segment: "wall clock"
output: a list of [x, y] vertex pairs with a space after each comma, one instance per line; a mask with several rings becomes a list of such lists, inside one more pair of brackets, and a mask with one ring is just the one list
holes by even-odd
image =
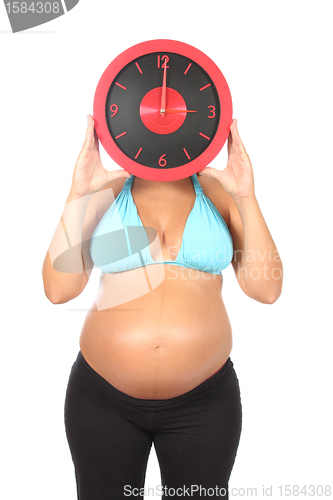
[[131, 174], [148, 180], [167, 181], [182, 179], [196, 173], [214, 159], [221, 149], [228, 137], [232, 120], [232, 100], [228, 85], [218, 66], [204, 53], [192, 46], [182, 42], [164, 39], [141, 42], [129, 48], [116, 57], [105, 70], [98, 83], [94, 97], [93, 112], [97, 136], [106, 151], [114, 161]]

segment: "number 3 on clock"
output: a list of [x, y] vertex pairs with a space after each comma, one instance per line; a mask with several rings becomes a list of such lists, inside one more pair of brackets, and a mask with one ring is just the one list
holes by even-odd
[[214, 118], [215, 116], [215, 107], [212, 105], [207, 107], [210, 109], [211, 107], [211, 111], [209, 112], [213, 113], [210, 115], [212, 116], [208, 115], [208, 118]]

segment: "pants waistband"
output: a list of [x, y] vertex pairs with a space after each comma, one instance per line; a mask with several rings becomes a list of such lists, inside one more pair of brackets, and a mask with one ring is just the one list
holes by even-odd
[[114, 396], [134, 405], [144, 407], [150, 406], [151, 408], [168, 406], [171, 404], [176, 404], [181, 402], [194, 396], [205, 389], [212, 384], [223, 379], [225, 377], [233, 370], [233, 363], [229, 356], [227, 360], [220, 368], [220, 369], [207, 379], [189, 391], [175, 397], [164, 399], [142, 399], [131, 396], [119, 390], [112, 385], [90, 366], [83, 356], [81, 350], [79, 350], [76, 360], [77, 367], [84, 372], [89, 380], [93, 379], [94, 383], [101, 388]]

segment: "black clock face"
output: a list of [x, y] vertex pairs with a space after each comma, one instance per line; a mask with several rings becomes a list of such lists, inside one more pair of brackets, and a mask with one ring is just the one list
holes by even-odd
[[[112, 81], [106, 98], [105, 113], [108, 130], [118, 148], [129, 158], [139, 164], [158, 169], [165, 169], [178, 167], [190, 162], [202, 154], [210, 144], [218, 128], [220, 116], [220, 105], [218, 93], [210, 76], [193, 60], [172, 52], [161, 53], [155, 52], [138, 57], [123, 68]], [[161, 112], [164, 75], [165, 79], [165, 112]]]

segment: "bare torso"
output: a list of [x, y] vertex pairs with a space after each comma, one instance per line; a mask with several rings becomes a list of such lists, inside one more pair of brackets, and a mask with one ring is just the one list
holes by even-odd
[[[99, 307], [94, 303], [86, 317], [80, 337], [80, 350], [91, 367], [117, 389], [131, 396], [144, 399], [166, 399], [180, 395], [190, 390], [214, 374], [228, 360], [232, 347], [232, 332], [228, 316], [222, 298], [222, 276], [199, 271], [171, 264], [154, 264], [149, 266], [149, 281], [154, 282], [163, 273], [164, 279], [156, 286], [132, 298], [133, 284], [138, 283], [147, 286], [147, 269], [139, 268], [120, 273], [101, 275], [98, 301]], [[194, 188], [190, 177], [182, 188], [182, 193], [175, 191], [172, 199], [157, 195], [147, 197], [147, 192], [135, 185], [135, 177], [132, 189], [132, 196], [144, 225], [157, 229], [162, 254], [152, 256], [154, 260], [175, 260], [181, 245], [184, 226], [195, 200]], [[227, 208], [221, 201], [217, 205], [216, 193], [200, 182], [205, 192], [225, 218]], [[116, 304], [118, 295], [122, 295], [121, 303]]]

